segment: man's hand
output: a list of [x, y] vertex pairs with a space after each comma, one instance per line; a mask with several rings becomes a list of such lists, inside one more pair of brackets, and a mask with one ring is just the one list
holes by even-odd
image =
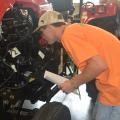
[[73, 92], [75, 88], [74, 87], [74, 86], [71, 81], [72, 80], [68, 80], [58, 86], [63, 92], [68, 93]]

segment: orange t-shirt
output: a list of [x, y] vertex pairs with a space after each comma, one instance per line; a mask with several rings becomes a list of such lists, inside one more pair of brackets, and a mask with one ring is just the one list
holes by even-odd
[[61, 41], [64, 47], [74, 62], [78, 67], [80, 69], [85, 67], [86, 65], [86, 61], [90, 58], [97, 55], [100, 55], [107, 64], [109, 69], [99, 75], [96, 79], [96, 85], [99, 91], [99, 102], [103, 103], [103, 104], [115, 106], [120, 105], [120, 42], [115, 36], [108, 32], [100, 28], [93, 26], [85, 24], [76, 24], [78, 23], [70, 25], [69, 26], [65, 28]]

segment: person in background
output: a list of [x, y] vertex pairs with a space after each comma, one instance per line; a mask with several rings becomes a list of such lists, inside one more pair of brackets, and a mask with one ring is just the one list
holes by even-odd
[[81, 85], [90, 81], [96, 79], [96, 85], [99, 92], [99, 93], [95, 107], [94, 114], [94, 119], [97, 120], [120, 120], [120, 42], [115, 36], [108, 32], [100, 28], [91, 25], [78, 23], [71, 24], [67, 24], [64, 20], [62, 15], [58, 12], [54, 11], [47, 11], [49, 12], [45, 12], [39, 19], [38, 28], [34, 31], [38, 31], [42, 32], [42, 35], [47, 42], [50, 45], [56, 42], [60, 42], [63, 46], [68, 54], [71, 58], [76, 66], [82, 71], [82, 73], [74, 76], [72, 79], [61, 84], [59, 87], [62, 91], [66, 93], [70, 93]]

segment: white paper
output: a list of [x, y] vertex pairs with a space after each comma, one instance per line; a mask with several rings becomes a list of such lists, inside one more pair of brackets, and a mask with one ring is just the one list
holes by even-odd
[[[67, 80], [70, 80], [66, 78], [51, 72], [47, 71], [45, 71], [44, 76], [44, 78], [53, 83], [59, 85]], [[78, 95], [77, 88], [75, 91], [72, 92]]]

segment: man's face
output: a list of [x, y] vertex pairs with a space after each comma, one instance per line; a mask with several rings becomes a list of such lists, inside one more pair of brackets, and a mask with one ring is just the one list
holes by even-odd
[[51, 45], [52, 44], [56, 41], [55, 27], [52, 26], [52, 25], [48, 25], [44, 28], [41, 28], [42, 35], [43, 37], [47, 42], [47, 43]]

